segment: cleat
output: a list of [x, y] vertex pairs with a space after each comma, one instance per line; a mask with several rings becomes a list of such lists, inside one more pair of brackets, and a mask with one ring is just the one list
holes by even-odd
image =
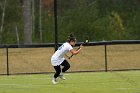
[[53, 84], [57, 84], [58, 83], [56, 79], [54, 78], [53, 77], [52, 82]]
[[61, 80], [66, 80], [66, 79], [63, 74], [58, 76], [60, 77], [59, 78], [63, 79]]

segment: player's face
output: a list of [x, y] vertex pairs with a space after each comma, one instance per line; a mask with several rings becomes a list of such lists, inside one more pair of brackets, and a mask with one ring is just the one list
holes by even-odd
[[72, 41], [69, 43], [73, 46], [75, 46], [76, 42], [77, 41]]

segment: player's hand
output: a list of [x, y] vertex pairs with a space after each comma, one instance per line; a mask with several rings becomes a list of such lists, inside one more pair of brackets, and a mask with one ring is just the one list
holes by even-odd
[[81, 48], [84, 46], [81, 44], [80, 47]]

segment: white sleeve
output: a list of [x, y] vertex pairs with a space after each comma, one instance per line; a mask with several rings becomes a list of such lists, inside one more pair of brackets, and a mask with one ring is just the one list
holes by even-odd
[[68, 49], [69, 51], [73, 49], [74, 48], [70, 45], [69, 44]]

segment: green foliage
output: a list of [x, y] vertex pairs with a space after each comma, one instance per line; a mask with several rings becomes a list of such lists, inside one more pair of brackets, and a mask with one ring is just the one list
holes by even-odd
[[116, 39], [120, 39], [123, 38], [124, 28], [122, 20], [119, 15], [118, 13], [112, 12], [110, 16], [109, 15], [110, 22], [110, 26], [112, 29], [113, 31], [114, 29], [114, 34], [116, 35]]
[[[4, 5], [3, 4], [5, 3], [1, 2], [0, 2], [2, 6], [0, 7], [2, 10], [0, 13], [1, 16], [3, 12], [5, 13], [4, 19], [4, 23], [3, 30], [1, 34], [2, 39], [0, 43], [3, 44], [13, 44], [17, 43], [16, 30], [16, 26], [19, 33], [20, 34], [24, 33], [22, 32], [23, 26], [22, 20], [23, 21], [21, 18], [22, 14], [22, 10], [21, 7], [22, 7], [20, 2], [18, 1], [20, 0], [7, 0], [5, 11], [4, 12], [3, 9]], [[0, 23], [2, 22], [2, 15], [0, 18], [0, 20], [1, 18]], [[20, 37], [21, 41], [22, 39], [22, 35]], [[1, 27], [1, 24], [0, 25]]]
[[120, 32], [124, 30], [123, 24], [121, 19], [118, 13], [116, 13], [112, 12], [110, 18], [109, 16], [110, 21], [110, 25], [113, 27], [116, 32]]
[[[140, 24], [140, 1], [138, 0], [57, 0], [58, 4], [58, 37], [59, 42], [65, 42], [67, 37], [70, 33], [73, 33], [77, 38], [79, 42], [84, 42], [88, 37], [89, 41], [96, 41], [122, 39], [122, 40], [129, 39], [134, 39], [139, 40], [140, 38], [140, 30], [139, 32]], [[15, 28], [17, 27], [18, 32], [20, 37], [20, 43], [23, 43], [23, 11], [22, 2], [19, 1], [21, 0], [7, 0], [5, 15], [4, 28], [2, 34], [1, 32], [2, 39], [0, 43], [3, 44], [12, 44], [17, 43], [16, 33]], [[43, 43], [53, 43], [54, 41], [54, 21], [53, 4], [48, 5], [50, 6], [44, 6], [46, 5], [42, 4], [42, 13], [41, 20], [42, 24], [41, 28], [43, 32]], [[32, 37], [33, 43], [40, 43], [39, 21], [39, 0], [36, 0], [35, 3], [35, 27], [32, 33], [33, 39]], [[0, 8], [0, 24], [2, 20], [2, 5]], [[4, 0], [0, 1], [1, 5], [3, 4]]]

